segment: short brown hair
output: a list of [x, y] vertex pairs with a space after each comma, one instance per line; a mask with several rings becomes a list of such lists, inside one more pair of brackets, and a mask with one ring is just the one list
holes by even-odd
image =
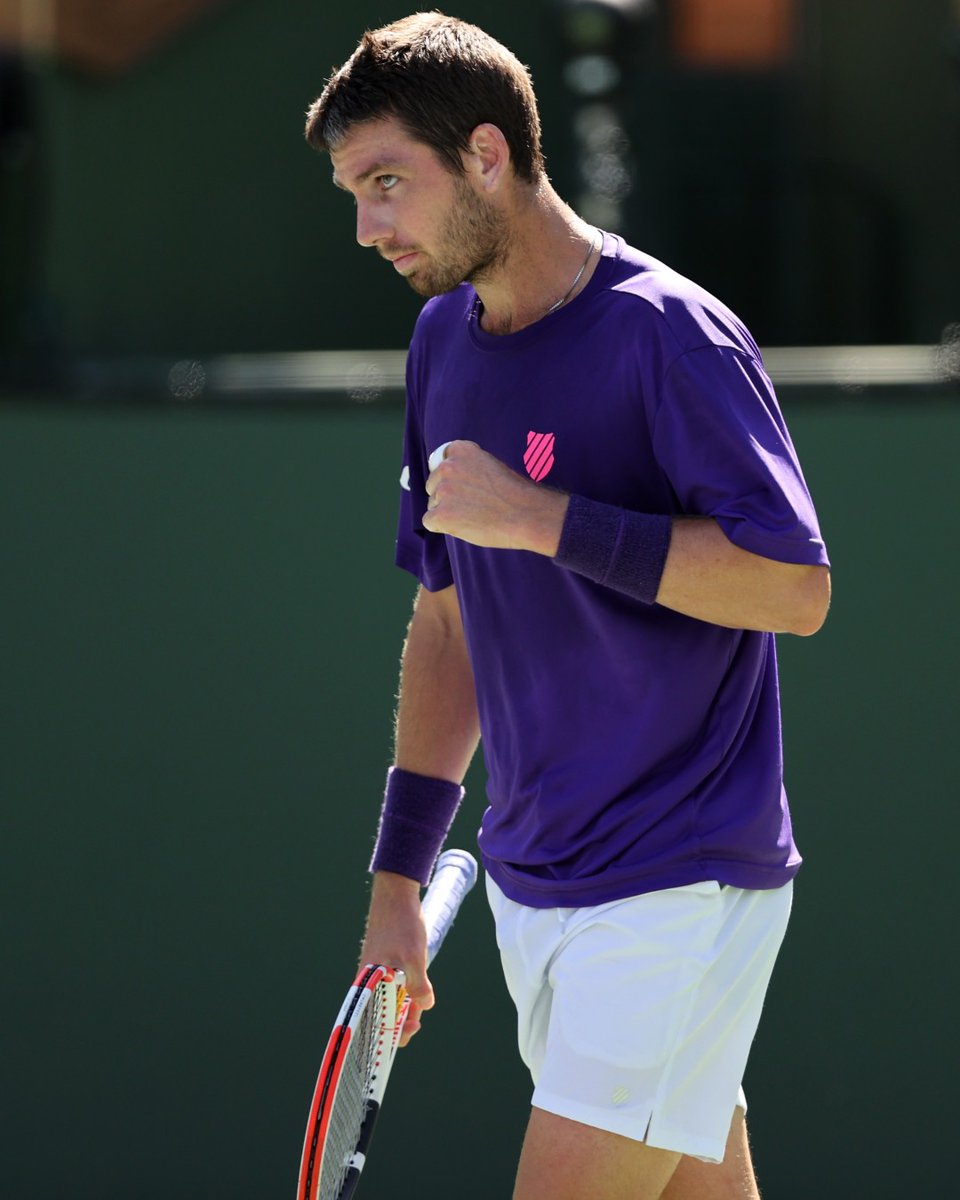
[[480, 123], [491, 122], [503, 131], [517, 176], [531, 183], [540, 178], [544, 168], [537, 106], [529, 71], [508, 49], [477, 27], [436, 12], [418, 13], [364, 35], [352, 56], [330, 77], [321, 96], [309, 109], [305, 134], [310, 145], [319, 150], [332, 150], [356, 123], [395, 116], [410, 135], [430, 146], [451, 171], [463, 173], [461, 151], [468, 150], [470, 134]]

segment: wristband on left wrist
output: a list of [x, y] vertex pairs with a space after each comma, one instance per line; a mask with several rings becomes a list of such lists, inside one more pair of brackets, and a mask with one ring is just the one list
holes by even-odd
[[423, 886], [428, 883], [435, 863], [465, 793], [463, 787], [453, 782], [404, 770], [395, 766], [388, 771], [387, 780], [375, 847], [369, 871], [389, 871], [415, 880]]

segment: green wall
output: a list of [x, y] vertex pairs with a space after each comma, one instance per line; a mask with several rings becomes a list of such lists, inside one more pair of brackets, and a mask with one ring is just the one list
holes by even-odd
[[[413, 584], [390, 566], [400, 427], [398, 409], [225, 412], [117, 407], [82, 411], [9, 402], [0, 411], [0, 515], [3, 551], [2, 830], [4, 1142], [0, 1189], [6, 1200], [280, 1199], [292, 1196], [307, 1102], [324, 1040], [354, 959], [365, 902], [365, 868], [388, 752], [395, 669]], [[785, 405], [834, 556], [835, 604], [826, 628], [813, 640], [781, 639], [787, 761], [797, 832], [808, 861], [798, 880], [795, 915], [747, 1079], [756, 1156], [767, 1195], [783, 1200], [952, 1195], [951, 1113], [956, 1042], [951, 907], [957, 788], [952, 697], [960, 656], [951, 628], [958, 579], [952, 511], [960, 412], [948, 399], [836, 397]], [[398, 1067], [362, 1193], [371, 1197], [399, 1178], [399, 1196], [507, 1197], [529, 1098], [481, 895], [472, 896], [434, 971], [440, 1005]], [[483, 803], [477, 770], [454, 839], [470, 846]], [[444, 1183], [425, 1185], [421, 1173], [437, 1154]], [[454, 1014], [468, 1013], [467, 1045], [454, 1043]], [[470, 1087], [459, 1097], [451, 1081], [462, 1073]]]

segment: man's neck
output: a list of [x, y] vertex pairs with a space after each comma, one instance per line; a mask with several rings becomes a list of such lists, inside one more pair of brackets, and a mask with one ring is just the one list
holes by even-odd
[[482, 305], [481, 326], [487, 333], [500, 334], [516, 332], [538, 321], [550, 312], [568, 303], [587, 285], [599, 258], [599, 233], [580, 218], [557, 195], [549, 183], [544, 182], [534, 191], [519, 195], [509, 215], [510, 240], [502, 262], [488, 274], [473, 281]]

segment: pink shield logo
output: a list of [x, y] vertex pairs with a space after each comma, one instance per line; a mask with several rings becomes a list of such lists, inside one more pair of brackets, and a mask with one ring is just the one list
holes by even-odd
[[540, 482], [547, 476], [554, 464], [555, 435], [551, 433], [540, 433], [529, 431], [527, 437], [527, 447], [524, 457], [524, 464], [528, 474], [535, 482]]

